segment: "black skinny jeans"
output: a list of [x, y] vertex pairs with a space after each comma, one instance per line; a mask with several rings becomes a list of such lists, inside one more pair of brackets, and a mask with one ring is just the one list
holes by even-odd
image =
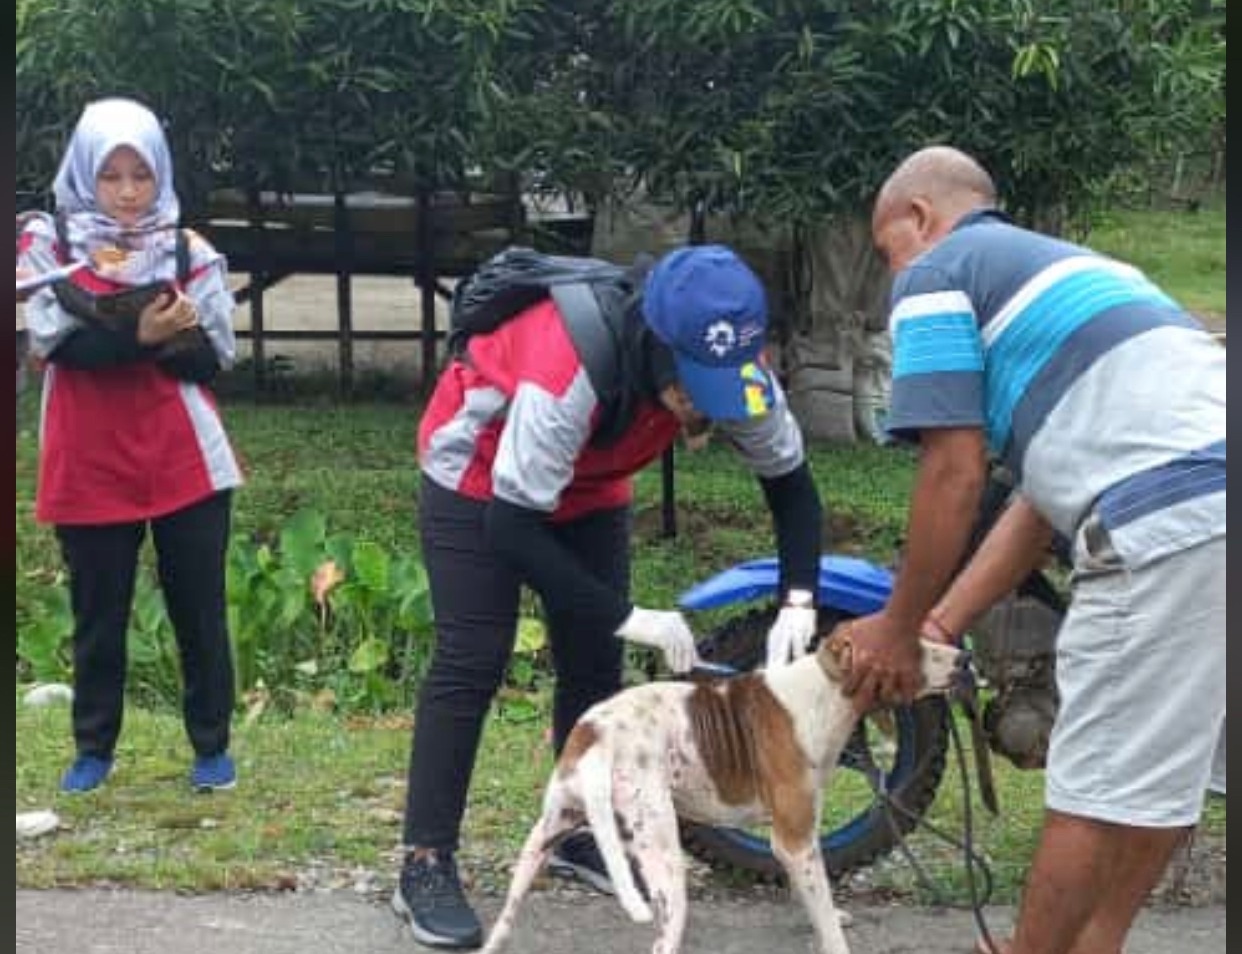
[[[419, 694], [410, 759], [404, 830], [404, 845], [441, 850], [456, 850], [470, 782], [486, 714], [505, 674], [514, 643], [521, 581], [513, 568], [491, 551], [484, 537], [484, 503], [453, 493], [423, 478], [420, 499], [420, 528], [423, 557], [429, 576], [437, 639], [432, 662]], [[556, 679], [553, 710], [553, 746], [558, 753], [577, 718], [591, 705], [617, 692], [621, 683], [624, 643], [611, 632], [587, 632], [575, 627], [575, 620], [549, 619], [549, 637]], [[598, 579], [629, 597], [630, 513], [628, 507], [597, 512], [556, 526], [556, 535]]]
[[[231, 716], [235, 699], [234, 672], [227, 624], [225, 569], [231, 514], [231, 493], [227, 490], [168, 515], [149, 521], [156, 552], [160, 585], [177, 641], [183, 679], [183, 719], [194, 753], [207, 757], [225, 751], [229, 745]], [[148, 521], [101, 525], [57, 525], [56, 532], [69, 575], [70, 596], [74, 617], [74, 696], [72, 706], [73, 729], [77, 753], [111, 757], [121, 730], [127, 659], [126, 639], [140, 551]]]

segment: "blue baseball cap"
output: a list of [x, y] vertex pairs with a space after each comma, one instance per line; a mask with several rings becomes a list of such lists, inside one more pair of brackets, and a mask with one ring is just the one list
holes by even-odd
[[680, 248], [661, 258], [647, 275], [642, 302], [643, 317], [656, 336], [672, 350], [680, 381], [698, 412], [717, 420], [737, 420], [762, 416], [770, 410], [774, 400], [774, 385], [762, 353], [765, 342], [768, 316], [765, 291], [756, 274], [730, 249], [721, 245], [703, 245]]

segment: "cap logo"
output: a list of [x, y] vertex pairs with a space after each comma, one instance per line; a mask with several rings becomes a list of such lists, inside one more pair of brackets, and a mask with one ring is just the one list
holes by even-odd
[[737, 333], [732, 323], [720, 319], [708, 326], [704, 333], [704, 342], [709, 351], [718, 358], [722, 358], [737, 346]]
[[747, 416], [752, 417], [760, 417], [767, 414], [772, 404], [772, 398], [769, 381], [766, 375], [755, 362], [750, 362], [743, 365], [739, 370], [743, 383], [744, 400]]

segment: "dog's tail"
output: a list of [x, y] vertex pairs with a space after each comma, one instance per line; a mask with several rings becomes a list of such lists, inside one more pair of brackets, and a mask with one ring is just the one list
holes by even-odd
[[642, 897], [634, 880], [617, 827], [612, 795], [612, 774], [610, 760], [606, 758], [597, 746], [587, 751], [579, 761], [577, 769], [581, 783], [581, 792], [588, 821], [616, 892], [617, 899], [632, 920], [639, 923], [650, 923], [653, 919], [651, 908]]

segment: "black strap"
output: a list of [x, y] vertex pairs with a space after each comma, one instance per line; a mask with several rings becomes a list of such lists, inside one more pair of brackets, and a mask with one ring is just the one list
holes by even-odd
[[68, 264], [69, 258], [69, 242], [67, 228], [67, 220], [64, 213], [58, 212], [53, 216], [57, 240], [57, 249], [59, 262], [62, 264]]
[[177, 281], [183, 290], [189, 279], [191, 272], [191, 262], [188, 232], [184, 229], [177, 229], [175, 243], [175, 260]]
[[594, 389], [601, 400], [609, 399], [616, 390], [619, 373], [618, 351], [619, 343], [604, 314], [596, 294], [590, 285], [584, 282], [553, 285], [551, 294]]

